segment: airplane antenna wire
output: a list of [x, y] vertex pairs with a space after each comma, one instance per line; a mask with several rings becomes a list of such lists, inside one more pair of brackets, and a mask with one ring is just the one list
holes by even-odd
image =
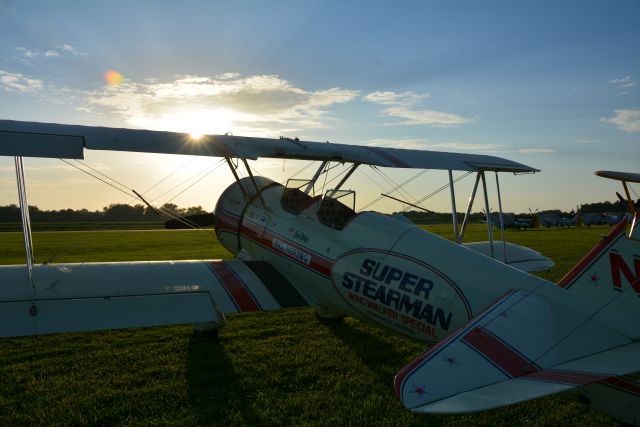
[[174, 175], [185, 167], [190, 164], [195, 160], [191, 159], [180, 166], [174, 170], [172, 172], [152, 186], [142, 192], [143, 195], [155, 188], [163, 182], [170, 178], [170, 177]]
[[[429, 171], [429, 169], [425, 169], [418, 172], [418, 173], [402, 182], [398, 185], [401, 187], [406, 185], [421, 176], [425, 173]], [[384, 196], [379, 196], [379, 197], [370, 202], [361, 208], [360, 210], [364, 210], [376, 203], [384, 198]], [[372, 178], [361, 169], [360, 172], [362, 173], [369, 179], [377, 185], [384, 190], [386, 190], [380, 183]], [[388, 191], [386, 191], [390, 194], [396, 191], [398, 187], [395, 187]]]
[[[447, 183], [434, 191], [431, 193], [425, 196], [416, 202], [416, 204], [420, 204], [426, 200], [434, 196], [444, 190], [448, 188], [451, 184]], [[472, 173], [473, 172], [469, 171], [454, 180], [453, 183], [456, 183], [460, 181], [468, 176], [472, 174]], [[406, 211], [409, 207], [405, 207], [402, 211], [402, 212]]]
[[[153, 198], [152, 202], [156, 202], [159, 199], [198, 176], [204, 173], [204, 177], [205, 176], [212, 172], [222, 164], [223, 160], [222, 159], [215, 165], [210, 165], [199, 171], [182, 181], [172, 187], [161, 194]], [[168, 201], [164, 203], [168, 203]]]
[[[128, 193], [129, 190], [136, 194], [127, 204], [129, 205], [136, 200], [141, 200], [148, 206], [157, 213], [161, 212], [170, 217], [176, 219], [192, 228], [197, 229], [198, 225], [191, 221], [185, 218], [180, 219], [178, 214], [161, 207], [157, 209], [148, 202], [138, 193], [132, 189], [128, 189], [125, 185], [83, 162], [76, 160], [77, 163], [93, 171], [121, 187]], [[218, 164], [213, 167], [213, 169], [208, 172], [202, 177], [165, 203], [168, 203], [186, 191], [222, 164], [222, 160], [220, 160]], [[204, 172], [207, 168], [200, 172], [199, 172], [156, 198], [156, 199], [166, 194], [200, 173]], [[163, 181], [194, 160], [191, 160], [175, 170], [167, 177], [160, 182]], [[152, 187], [150, 188], [156, 187], [159, 183]]]
[[294, 178], [301, 173], [307, 169], [316, 162], [313, 160], [309, 162], [303, 167], [295, 173], [292, 175], [291, 175], [289, 179], [293, 179]]
[[120, 186], [125, 189], [127, 189], [127, 187], [123, 184], [96, 169], [81, 161], [76, 159], [75, 162], [89, 169], [98, 174]]
[[165, 204], [171, 202], [196, 184], [206, 177], [218, 168], [221, 164], [222, 163], [220, 163], [201, 177], [173, 197], [165, 202]]
[[[117, 190], [129, 196], [133, 195], [127, 190], [124, 190], [97, 176], [69, 162], [64, 159], [60, 158], [61, 161], [93, 177]], [[191, 228], [198, 229], [204, 231], [210, 231], [198, 228], [197, 225], [174, 214], [165, 209], [160, 208], [156, 208], [170, 217], [177, 220]], [[110, 178], [114, 182], [118, 182]]]
[[376, 167], [372, 167], [387, 183], [393, 187], [394, 185], [402, 195], [407, 199], [413, 199], [415, 203], [418, 203], [416, 198], [415, 198], [407, 192], [400, 186], [392, 179], [385, 174]]

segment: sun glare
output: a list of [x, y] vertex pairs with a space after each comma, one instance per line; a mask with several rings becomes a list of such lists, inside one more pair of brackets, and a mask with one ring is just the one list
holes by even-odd
[[205, 135], [210, 135], [223, 134], [232, 132], [235, 118], [242, 119], [241, 114], [231, 110], [223, 109], [215, 109], [217, 110], [179, 111], [169, 112], [160, 116], [150, 117], [139, 117], [132, 120], [136, 125], [146, 129], [161, 130], [177, 132], [183, 132], [189, 134], [191, 139], [195, 141], [200, 139]]
[[234, 112], [224, 109], [206, 111], [188, 111], [172, 114], [170, 119], [164, 123], [169, 125], [176, 130], [186, 132], [188, 132], [193, 140], [200, 140], [204, 135], [221, 134], [231, 132], [233, 124], [232, 117]]

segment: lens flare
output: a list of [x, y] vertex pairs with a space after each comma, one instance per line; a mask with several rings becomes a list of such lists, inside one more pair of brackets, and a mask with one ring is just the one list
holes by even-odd
[[124, 79], [123, 75], [120, 73], [114, 70], [108, 70], [104, 72], [103, 76], [105, 81], [107, 85], [112, 86], [117, 86], [123, 83]]

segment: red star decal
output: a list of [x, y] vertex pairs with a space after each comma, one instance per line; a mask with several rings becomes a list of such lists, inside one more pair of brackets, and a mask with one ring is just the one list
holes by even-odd
[[428, 394], [429, 394], [426, 390], [426, 386], [415, 386], [414, 384], [413, 388], [414, 387], [412, 391], [411, 389], [411, 393], [413, 393], [418, 394], [419, 398], [422, 398], [423, 395]]
[[598, 273], [592, 273], [594, 274], [589, 274], [589, 282], [595, 285], [597, 285], [598, 280], [600, 280], [600, 277], [596, 274]]
[[455, 364], [459, 364], [455, 357], [445, 356], [444, 357], [442, 360], [442, 361], [448, 363], [450, 367], [451, 366]]

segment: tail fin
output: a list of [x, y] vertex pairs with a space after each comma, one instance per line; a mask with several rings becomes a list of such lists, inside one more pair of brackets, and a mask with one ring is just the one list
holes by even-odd
[[623, 300], [612, 305], [608, 308], [622, 311], [622, 315], [636, 315], [640, 310], [640, 241], [632, 231], [629, 238], [625, 234], [627, 223], [626, 217], [600, 242], [559, 281], [558, 285], [574, 293], [603, 304], [607, 304], [615, 299]]

